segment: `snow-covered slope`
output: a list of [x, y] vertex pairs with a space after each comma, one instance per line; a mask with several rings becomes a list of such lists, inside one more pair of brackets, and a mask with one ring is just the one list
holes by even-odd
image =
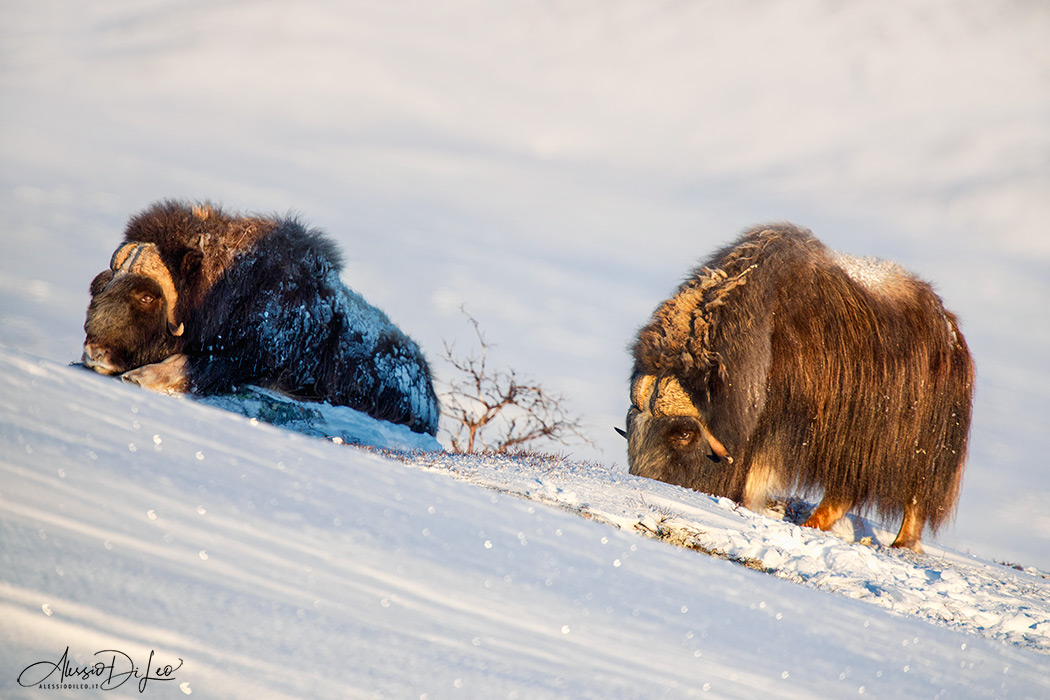
[[888, 548], [896, 533], [852, 514], [836, 525], [832, 536], [799, 526], [813, 505], [794, 500], [779, 504], [764, 514], [756, 514], [725, 498], [718, 498], [618, 472], [600, 464], [585, 464], [559, 459], [429, 454], [401, 456], [410, 463], [448, 472], [460, 479], [552, 505], [625, 529], [733, 560], [797, 583], [868, 602], [897, 613], [1050, 653], [1050, 575], [1031, 567], [1024, 571], [971, 557], [927, 541], [924, 556]]
[[[165, 397], [5, 348], [0, 353], [0, 697], [38, 698], [42, 691], [32, 685], [63, 658], [78, 668], [114, 657], [119, 693], [151, 697], [258, 698], [604, 698], [709, 697], [1044, 698], [1050, 694], [1046, 648], [1046, 580], [1036, 576], [952, 556], [913, 557], [845, 543], [733, 509], [711, 499], [590, 465], [416, 456], [424, 470], [321, 438], [294, 433], [196, 402]], [[638, 523], [650, 528], [671, 527], [736, 556], [755, 557], [807, 586], [631, 532]], [[969, 622], [954, 630], [927, 609], [938, 605]], [[50, 690], [48, 697], [99, 697], [100, 691]], [[141, 674], [124, 677], [129, 658]], [[76, 683], [105, 683], [104, 673]], [[1022, 629], [1022, 614], [1038, 624]]]

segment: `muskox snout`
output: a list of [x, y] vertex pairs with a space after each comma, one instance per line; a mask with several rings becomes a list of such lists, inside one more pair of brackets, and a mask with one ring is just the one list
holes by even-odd
[[734, 461], [721, 442], [717, 440], [699, 417], [694, 415], [655, 416], [650, 412], [631, 407], [627, 418], [628, 463], [630, 474], [681, 485], [701, 491], [723, 495], [736, 472]]
[[82, 361], [84, 366], [101, 374], [108, 375], [118, 374], [121, 370], [115, 364], [112, 359], [109, 349], [87, 341], [84, 346]]

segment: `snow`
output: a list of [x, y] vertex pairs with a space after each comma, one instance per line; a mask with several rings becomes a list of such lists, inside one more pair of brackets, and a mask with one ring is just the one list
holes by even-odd
[[[94, 652], [114, 649], [141, 665], [154, 653], [154, 666], [171, 665], [170, 681], [146, 678], [142, 694], [153, 697], [499, 697], [544, 698], [733, 697], [1039, 698], [1050, 692], [1047, 674], [1049, 581], [1038, 572], [1025, 573], [940, 550], [923, 557], [853, 544], [736, 508], [725, 502], [592, 464], [556, 458], [459, 458], [438, 452], [399, 453], [407, 464], [193, 401], [164, 396], [6, 348], [0, 348], [0, 617], [0, 696], [37, 697], [16, 681], [35, 662], [57, 663], [65, 650], [79, 667], [95, 663]], [[735, 558], [758, 558], [777, 573], [763, 573], [651, 537], [658, 526]], [[80, 688], [55, 697], [85, 697]]]
[[342, 444], [365, 445], [407, 451], [434, 451], [442, 448], [434, 436], [414, 432], [406, 426], [374, 419], [363, 413], [344, 406], [333, 406], [327, 403], [306, 403], [294, 401], [276, 392], [255, 386], [245, 386], [234, 394], [216, 395], [196, 398], [202, 403], [246, 416], [254, 420], [285, 427], [303, 434], [329, 439]]
[[215, 2], [189, 8], [178, 0], [68, 2], [8, 2], [0, 30], [5, 59], [0, 65], [0, 214], [5, 222], [0, 270], [0, 341], [63, 364], [79, 356], [88, 283], [106, 264], [130, 215], [163, 198], [209, 199], [232, 211], [291, 212], [333, 236], [347, 259], [344, 281], [419, 343], [441, 379], [450, 371], [439, 359], [443, 342], [469, 347], [473, 330], [459, 311], [464, 303], [495, 346], [491, 361], [536, 379], [580, 413], [594, 447], [573, 445], [578, 457], [625, 465], [624, 442], [611, 430], [627, 413], [630, 338], [690, 269], [751, 225], [784, 219], [809, 228], [834, 251], [895, 261], [934, 285], [960, 322], [979, 369], [970, 456], [955, 525], [941, 532], [941, 542], [982, 556], [1050, 569], [1050, 481], [1045, 467], [1050, 438], [1042, 426], [1050, 412], [1050, 239], [1044, 231], [1050, 212], [1050, 42], [1050, 14], [1042, 3], [924, 0], [888, 10], [878, 0], [661, 4], [630, 0], [607, 3], [489, 3], [472, 0], [408, 7], [378, 1]]
[[[521, 3], [216, 2], [189, 7], [177, 0], [74, 3], [43, 0], [5, 4], [0, 30], [0, 215], [0, 356], [4, 370], [0, 496], [0, 697], [16, 695], [8, 665], [113, 647], [187, 661], [175, 676], [199, 697], [462, 696], [580, 697], [732, 696], [932, 697], [1047, 697], [1045, 571], [1049, 570], [1050, 285], [1050, 131], [1050, 14], [1041, 3], [924, 0], [888, 10], [877, 0], [655, 4], [649, 2]], [[753, 224], [781, 220], [808, 227], [834, 251], [891, 260], [933, 284], [961, 325], [978, 367], [973, 429], [957, 519], [925, 543], [926, 559], [884, 550], [882, 525], [854, 519], [840, 540], [797, 529], [794, 513], [754, 516], [729, 504], [626, 476], [624, 441], [612, 431], [627, 411], [630, 337], [691, 267]], [[442, 342], [469, 347], [474, 332], [459, 310], [464, 303], [493, 345], [490, 362], [533, 376], [581, 413], [595, 447], [573, 446], [573, 459], [538, 465], [417, 458], [402, 466], [332, 440], [420, 450], [382, 426], [321, 405], [284, 415], [298, 436], [263, 424], [288, 407], [262, 392], [217, 406], [156, 396], [63, 366], [80, 357], [88, 283], [106, 265], [130, 214], [169, 196], [212, 200], [231, 210], [297, 213], [335, 238], [347, 261], [343, 280], [421, 344], [440, 380]], [[652, 540], [659, 538], [720, 551], [727, 562]], [[151, 680], [149, 695], [186, 693]], [[733, 562], [750, 558], [772, 573], [749, 571]]]
[[[781, 507], [759, 515], [725, 498], [717, 498], [659, 482], [619, 474], [602, 465], [555, 459], [538, 460], [444, 455], [405, 456], [410, 463], [449, 472], [466, 481], [566, 509], [592, 519], [741, 562], [749, 561], [779, 578], [870, 603], [902, 615], [1050, 653], [1050, 575], [1030, 567], [1026, 572], [986, 562], [934, 544], [924, 543], [925, 556], [889, 548], [895, 533], [851, 514], [828, 535], [799, 525], [808, 513], [797, 512], [789, 520]], [[788, 511], [800, 506], [790, 502]]]
[[890, 291], [894, 283], [911, 278], [900, 266], [893, 262], [872, 257], [859, 257], [833, 252], [833, 258], [836, 264], [848, 274], [852, 279], [874, 291]]

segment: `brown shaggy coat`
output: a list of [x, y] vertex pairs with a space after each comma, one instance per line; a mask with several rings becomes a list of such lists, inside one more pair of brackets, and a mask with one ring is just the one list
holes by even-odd
[[929, 285], [892, 263], [847, 257], [830, 251], [808, 231], [787, 224], [752, 229], [696, 270], [640, 331], [633, 350], [632, 405], [627, 418], [630, 472], [734, 499], [762, 511], [768, 494], [776, 490], [823, 491], [822, 503], [806, 524], [826, 529], [850, 508], [872, 509], [904, 522], [894, 545], [917, 549], [925, 524], [936, 530], [954, 510], [966, 454], [974, 375], [972, 360], [956, 320]]

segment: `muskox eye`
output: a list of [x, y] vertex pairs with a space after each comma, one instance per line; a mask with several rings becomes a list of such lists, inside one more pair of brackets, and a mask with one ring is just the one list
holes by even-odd
[[685, 447], [693, 443], [696, 437], [696, 431], [689, 429], [679, 429], [672, 432], [669, 437], [672, 444], [678, 447]]
[[151, 305], [155, 298], [152, 294], [144, 293], [140, 298], [140, 303], [145, 306]]

